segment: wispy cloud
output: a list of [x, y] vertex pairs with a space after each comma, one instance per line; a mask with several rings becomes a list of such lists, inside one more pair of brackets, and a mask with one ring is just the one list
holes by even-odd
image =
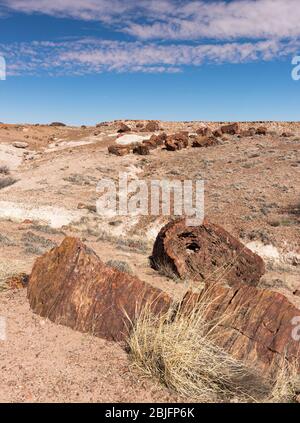
[[300, 5], [299, 0], [232, 0], [227, 2], [218, 0], [214, 1], [150, 0], [126, 0], [54, 0], [50, 2], [46, 0], [0, 0], [0, 5], [6, 6], [7, 10], [12, 10], [27, 13], [41, 13], [59, 17], [68, 17], [85, 20], [100, 21], [112, 25], [121, 30], [141, 39], [198, 40], [205, 38], [224, 40], [229, 40], [241, 38], [260, 39], [279, 38], [292, 38], [300, 36]]
[[300, 37], [300, 4], [299, 0], [235, 0], [230, 2], [218, 1], [209, 2], [201, 1], [184, 2], [179, 9], [174, 8], [175, 2], [170, 2], [170, 9], [155, 21], [143, 23], [130, 22], [124, 30], [134, 36], [144, 39], [195, 40], [209, 38], [217, 40], [228, 40], [244, 38], [255, 39], [267, 39], [274, 38], [278, 39]]
[[11, 44], [0, 44], [0, 51], [7, 59], [8, 74], [65, 74], [79, 75], [103, 72], [179, 72], [188, 66], [199, 66], [205, 63], [241, 63], [260, 60], [264, 61], [276, 59], [290, 55], [300, 48], [300, 0], [235, 0], [227, 1], [139, 0], [52, 0], [0, 0], [0, 13], [16, 11], [31, 14], [35, 13], [46, 14], [60, 18], [66, 17], [88, 21], [97, 21], [122, 35], [118, 38], [124, 39], [123, 33], [129, 34], [131, 41], [109, 41], [93, 39], [82, 39], [60, 42], [38, 42]]
[[237, 43], [237, 42], [218, 44], [181, 45], [174, 44], [168, 45], [137, 41], [133, 42], [117, 41], [102, 41], [95, 39], [80, 39], [71, 41], [57, 42], [41, 42], [0, 44], [0, 54], [6, 57], [8, 75], [41, 75], [45, 74], [54, 75], [82, 75], [106, 72], [142, 72], [159, 73], [168, 72], [173, 73], [182, 71], [186, 66], [199, 66], [205, 63], [243, 63], [261, 60], [266, 61], [290, 55], [298, 50], [300, 46], [300, 41], [278, 41], [280, 40]]

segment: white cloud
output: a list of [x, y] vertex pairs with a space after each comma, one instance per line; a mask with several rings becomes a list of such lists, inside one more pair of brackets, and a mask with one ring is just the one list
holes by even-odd
[[52, 75], [82, 75], [106, 72], [146, 72], [157, 73], [168, 72], [173, 73], [182, 71], [186, 66], [200, 66], [205, 63], [243, 63], [261, 60], [266, 61], [291, 55], [299, 49], [300, 41], [264, 41], [239, 43], [235, 42], [219, 44], [201, 44], [197, 45], [173, 44], [169, 45], [136, 41], [132, 42], [118, 41], [102, 41], [94, 39], [81, 39], [72, 41], [56, 42], [36, 42], [26, 43], [0, 44], [0, 54], [6, 58], [8, 75], [24, 75], [28, 74], [37, 75], [47, 74]]
[[200, 1], [186, 2], [177, 12], [172, 9], [158, 20], [151, 23], [139, 23], [131, 21], [125, 29], [125, 31], [141, 39], [197, 40], [207, 38], [222, 40], [227, 40], [243, 38], [257, 39], [278, 38], [290, 38], [300, 36], [300, 4], [299, 0], [235, 0], [230, 2], [218, 1], [210, 2]]
[[241, 63], [260, 60], [265, 61], [287, 56], [298, 51], [300, 44], [300, 0], [232, 0], [228, 2], [217, 0], [213, 1], [191, 0], [187, 1], [177, 0], [98, 0], [0, 0], [0, 12], [16, 11], [30, 14], [35, 13], [47, 14], [59, 18], [66, 17], [88, 21], [98, 21], [115, 31], [124, 32], [132, 36], [133, 41], [110, 41], [91, 39], [84, 39], [60, 42], [37, 42], [0, 45], [0, 51], [7, 59], [8, 73], [19, 74], [69, 74], [78, 75], [109, 71], [120, 72], [180, 72], [187, 66], [199, 66], [205, 63]]
[[300, 0], [232, 0], [228, 2], [219, 0], [211, 1], [153, 0], [126, 0], [51, 0], [0, 0], [0, 4], [5, 5], [10, 10], [27, 13], [42, 13], [60, 17], [68, 17], [85, 20], [101, 21], [141, 39], [198, 40], [205, 38], [224, 40], [229, 40], [243, 38], [257, 39], [280, 38], [292, 38], [300, 36]]

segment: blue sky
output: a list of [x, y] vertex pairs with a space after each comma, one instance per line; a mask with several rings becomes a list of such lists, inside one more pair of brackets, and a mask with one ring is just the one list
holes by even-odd
[[101, 121], [116, 119], [208, 120], [300, 120], [299, 105], [300, 81], [294, 81], [291, 76], [293, 56], [300, 54], [300, 4], [298, 0], [256, 0], [210, 1], [152, 0], [130, 1], [112, 0], [0, 0], [0, 54], [6, 59], [7, 79], [0, 82], [0, 121], [42, 123], [57, 120], [72, 124], [94, 124]]

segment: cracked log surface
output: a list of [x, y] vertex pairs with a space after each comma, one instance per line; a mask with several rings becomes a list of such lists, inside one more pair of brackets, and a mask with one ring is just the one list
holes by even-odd
[[260, 290], [255, 287], [242, 285], [236, 288], [232, 288], [219, 284], [215, 284], [207, 287], [205, 291], [200, 294], [189, 292], [185, 296], [182, 307], [189, 308], [201, 301], [205, 301], [209, 304], [206, 317], [213, 322], [220, 321], [220, 325], [216, 327], [218, 345], [222, 346], [229, 353], [256, 366], [265, 373], [274, 371], [284, 357], [291, 362], [296, 361], [300, 362], [300, 342], [293, 338], [292, 333], [295, 327], [292, 323], [293, 318], [300, 316], [300, 311], [282, 294], [268, 290]]
[[34, 312], [57, 323], [110, 340], [121, 341], [126, 338], [131, 325], [139, 314], [142, 307], [147, 301], [151, 302], [151, 306], [154, 313], [159, 313], [168, 309], [171, 300], [168, 295], [135, 277], [112, 268], [104, 264], [93, 250], [89, 248], [76, 238], [66, 237], [59, 247], [53, 249], [37, 259], [30, 276], [28, 287], [28, 297], [30, 305]]

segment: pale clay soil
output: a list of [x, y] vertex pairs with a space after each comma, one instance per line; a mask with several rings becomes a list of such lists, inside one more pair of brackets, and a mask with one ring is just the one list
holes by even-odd
[[[115, 142], [127, 143], [130, 139], [137, 142], [152, 135], [137, 130], [117, 139], [118, 121], [105, 126], [81, 128], [17, 125], [0, 125], [0, 165], [7, 165], [17, 182], [9, 187], [0, 190], [0, 289], [7, 276], [19, 272], [29, 273], [36, 257], [61, 242], [65, 235], [78, 236], [94, 249], [104, 262], [111, 259], [125, 261], [139, 278], [165, 290], [178, 299], [187, 289], [186, 283], [178, 283], [160, 275], [149, 267], [148, 258], [154, 240], [159, 230], [168, 219], [164, 217], [128, 217], [102, 218], [94, 212], [97, 198], [96, 185], [100, 178], [112, 178], [117, 180], [119, 172], [128, 172], [131, 179], [205, 179], [205, 213], [212, 221], [221, 225], [264, 258], [267, 270], [261, 281], [261, 287], [269, 287], [283, 293], [300, 308], [300, 297], [293, 294], [300, 286], [299, 274], [300, 252], [299, 204], [300, 200], [300, 123], [264, 123], [272, 133], [265, 137], [257, 136], [239, 139], [232, 135], [215, 147], [182, 150], [177, 152], [155, 150], [148, 156], [131, 155], [120, 157], [107, 154], [107, 146]], [[5, 317], [7, 324], [7, 339], [0, 342], [0, 402], [154, 402], [182, 400], [152, 380], [146, 380], [132, 367], [122, 346], [54, 324], [32, 313], [26, 299], [26, 290], [4, 290], [0, 291], [0, 316]], [[200, 122], [175, 123], [161, 122], [161, 128], [168, 133], [184, 130], [194, 133], [196, 129], [207, 124]], [[28, 147], [22, 150], [12, 146], [15, 141], [28, 142]], [[287, 138], [279, 136], [284, 131], [293, 132], [294, 136]], [[135, 240], [134, 249], [121, 240], [124, 239]], [[244, 123], [244, 128], [261, 125]], [[215, 129], [221, 125], [215, 123], [208, 125]], [[125, 122], [135, 129], [136, 122]]]

